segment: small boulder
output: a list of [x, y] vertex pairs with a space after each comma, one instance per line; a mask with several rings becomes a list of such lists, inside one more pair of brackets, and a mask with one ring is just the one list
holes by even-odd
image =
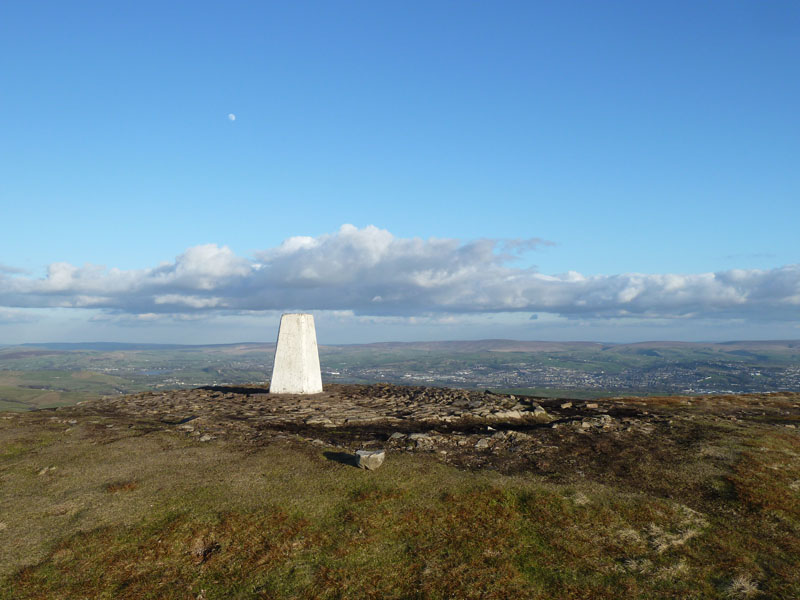
[[381, 450], [374, 451], [364, 450], [360, 450], [356, 452], [357, 466], [364, 469], [370, 470], [374, 470], [378, 468], [383, 464], [385, 457], [385, 451]]

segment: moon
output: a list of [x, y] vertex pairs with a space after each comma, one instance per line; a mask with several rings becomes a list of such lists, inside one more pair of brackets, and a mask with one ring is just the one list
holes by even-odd
[[232, 113], [229, 113], [227, 116], [227, 118], [231, 121], [235, 121], [236, 119], [236, 115]]

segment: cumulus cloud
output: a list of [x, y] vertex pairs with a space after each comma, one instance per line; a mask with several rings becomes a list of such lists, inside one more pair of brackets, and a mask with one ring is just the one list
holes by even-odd
[[36, 278], [0, 273], [0, 307], [66, 307], [104, 309], [119, 314], [142, 315], [136, 319], [146, 320], [158, 315], [277, 310], [312, 310], [353, 311], [355, 315], [402, 316], [514, 312], [549, 313], [578, 318], [653, 318], [732, 317], [759, 320], [796, 320], [800, 315], [800, 264], [765, 270], [735, 269], [713, 273], [584, 275], [575, 271], [553, 276], [514, 266], [515, 256], [550, 243], [543, 240], [474, 240], [401, 238], [374, 226], [360, 228], [345, 224], [335, 233], [317, 237], [297, 236], [247, 258], [237, 256], [228, 247], [208, 244], [190, 248], [174, 260], [148, 269], [124, 270], [94, 265], [76, 266], [65, 263], [52, 263], [45, 278]]

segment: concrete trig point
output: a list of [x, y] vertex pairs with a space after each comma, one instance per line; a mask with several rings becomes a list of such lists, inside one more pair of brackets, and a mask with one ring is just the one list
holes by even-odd
[[272, 394], [315, 394], [323, 391], [313, 315], [309, 314], [282, 314], [279, 330], [269, 391]]

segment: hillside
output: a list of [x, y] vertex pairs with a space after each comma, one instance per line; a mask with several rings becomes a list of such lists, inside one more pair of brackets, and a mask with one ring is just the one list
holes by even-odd
[[[800, 397], [792, 393], [689, 397], [618, 398], [586, 402], [441, 388], [333, 384], [320, 396], [269, 396], [260, 385], [149, 391], [25, 413], [0, 413], [0, 598], [407, 598], [797, 598], [800, 593]], [[386, 448], [386, 463], [374, 472], [353, 467], [353, 451], [370, 448]]]

